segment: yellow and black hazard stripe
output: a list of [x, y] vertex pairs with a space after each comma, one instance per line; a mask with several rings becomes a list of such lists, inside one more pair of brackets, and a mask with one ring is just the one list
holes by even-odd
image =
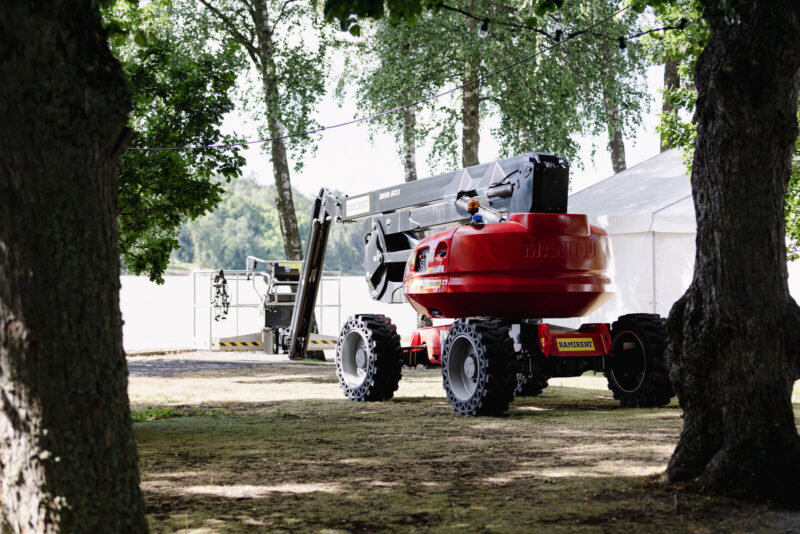
[[329, 345], [336, 344], [338, 340], [309, 340], [309, 345]]
[[259, 346], [263, 343], [259, 341], [241, 341], [239, 342], [221, 342], [213, 343], [214, 346], [226, 347], [237, 346], [235, 347], [250, 346]]

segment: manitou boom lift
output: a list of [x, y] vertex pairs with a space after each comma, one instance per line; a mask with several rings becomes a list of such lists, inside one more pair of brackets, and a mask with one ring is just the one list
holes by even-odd
[[[538, 395], [552, 376], [577, 376], [588, 370], [605, 371], [613, 394], [625, 406], [665, 405], [674, 394], [663, 363], [664, 333], [660, 318], [651, 314], [624, 315], [610, 327], [604, 323], [586, 324], [575, 330], [542, 323], [542, 319], [585, 316], [603, 304], [614, 293], [607, 271], [610, 255], [608, 238], [602, 229], [589, 225], [586, 215], [567, 214], [569, 171], [566, 159], [548, 154], [529, 153], [351, 197], [339, 198], [323, 188], [314, 203], [311, 228], [291, 322], [290, 359], [302, 359], [306, 352], [331, 223], [367, 221], [365, 240], [365, 273], [372, 298], [386, 303], [408, 300], [419, 313], [435, 318], [454, 318], [452, 325], [424, 327], [413, 332], [410, 345], [404, 348], [391, 320], [381, 315], [355, 315], [344, 325], [336, 346], [337, 375], [345, 395], [353, 400], [386, 400], [392, 397], [400, 379], [402, 365], [442, 365], [443, 385], [454, 410], [465, 415], [502, 414], [515, 395]], [[440, 230], [425, 238], [427, 230]]]

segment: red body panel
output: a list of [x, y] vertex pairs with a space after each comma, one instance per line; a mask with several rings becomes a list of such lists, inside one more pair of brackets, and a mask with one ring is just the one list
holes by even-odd
[[530, 213], [526, 214], [512, 214], [507, 222], [465, 226], [436, 233], [421, 241], [408, 261], [404, 283], [406, 297], [416, 310], [432, 317], [453, 317], [488, 316], [512, 318], [573, 317], [586, 315], [604, 303], [614, 292], [607, 274], [609, 254], [608, 238], [603, 230], [589, 225], [586, 215]]
[[551, 331], [550, 325], [544, 324], [538, 324], [538, 340], [540, 349], [545, 356], [566, 357], [598, 356], [610, 354], [611, 348], [610, 332], [607, 325], [603, 323], [582, 324], [578, 330], [562, 331]]
[[452, 325], [444, 325], [421, 328], [416, 330], [412, 333], [411, 340], [411, 346], [416, 347], [424, 345], [426, 348], [426, 355], [421, 358], [418, 356], [418, 362], [423, 358], [427, 358], [428, 363], [441, 364], [441, 335], [443, 331], [449, 331]]

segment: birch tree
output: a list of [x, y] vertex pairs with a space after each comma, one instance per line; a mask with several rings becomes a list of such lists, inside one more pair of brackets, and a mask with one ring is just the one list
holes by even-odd
[[[491, 133], [499, 139], [502, 156], [532, 150], [554, 152], [572, 159], [578, 154], [577, 135], [607, 133], [610, 153], [616, 172], [625, 168], [624, 139], [639, 123], [647, 102], [643, 75], [646, 63], [639, 43], [631, 41], [623, 52], [618, 46], [618, 37], [635, 33], [639, 28], [636, 14], [629, 14], [612, 23], [605, 33], [585, 35], [528, 62], [481, 81], [481, 77], [555, 43], [556, 32], [567, 33], [617, 9], [612, 2], [600, 2], [591, 9], [574, 8], [560, 16], [568, 25], [549, 18], [542, 23], [541, 31], [532, 31], [525, 26], [523, 3], [498, 4], [493, 2], [449, 2], [456, 11], [442, 8], [419, 16], [412, 27], [379, 22], [374, 38], [380, 44], [365, 44], [374, 57], [362, 77], [360, 97], [371, 105], [366, 109], [378, 111], [405, 104], [415, 98], [397, 98], [394, 93], [399, 85], [419, 99], [462, 84], [456, 109], [444, 110], [446, 100], [417, 108], [416, 116], [431, 120], [426, 131], [417, 130], [415, 139], [418, 144], [425, 132], [433, 135], [433, 158], [450, 166], [479, 164], [480, 133], [484, 117], [496, 116], [500, 124]], [[384, 126], [397, 132], [404, 131], [400, 119], [383, 119]], [[407, 42], [418, 43], [410, 56], [402, 56], [399, 49]]]
[[320, 26], [316, 24], [316, 14], [311, 4], [298, 0], [199, 0], [213, 28], [242, 45], [253, 67], [259, 88], [257, 114], [265, 123], [261, 129], [262, 135], [271, 139], [266, 147], [271, 157], [281, 231], [284, 239], [284, 251], [287, 259], [302, 259], [302, 248], [292, 193], [290, 152], [298, 157], [294, 168], [302, 167], [302, 157], [309, 147], [313, 148], [313, 139], [307, 136], [287, 138], [288, 133], [309, 130], [314, 124], [311, 116], [325, 89], [324, 80], [327, 46]]

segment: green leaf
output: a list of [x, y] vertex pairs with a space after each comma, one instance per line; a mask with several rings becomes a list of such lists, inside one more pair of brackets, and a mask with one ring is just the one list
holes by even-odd
[[360, 30], [360, 26], [357, 24], [353, 24], [348, 30], [350, 34], [356, 37], [360, 37], [361, 33]]
[[144, 32], [140, 30], [138, 31], [137, 31], [134, 37], [134, 41], [136, 45], [143, 48], [147, 47], [148, 43], [147, 38]]

